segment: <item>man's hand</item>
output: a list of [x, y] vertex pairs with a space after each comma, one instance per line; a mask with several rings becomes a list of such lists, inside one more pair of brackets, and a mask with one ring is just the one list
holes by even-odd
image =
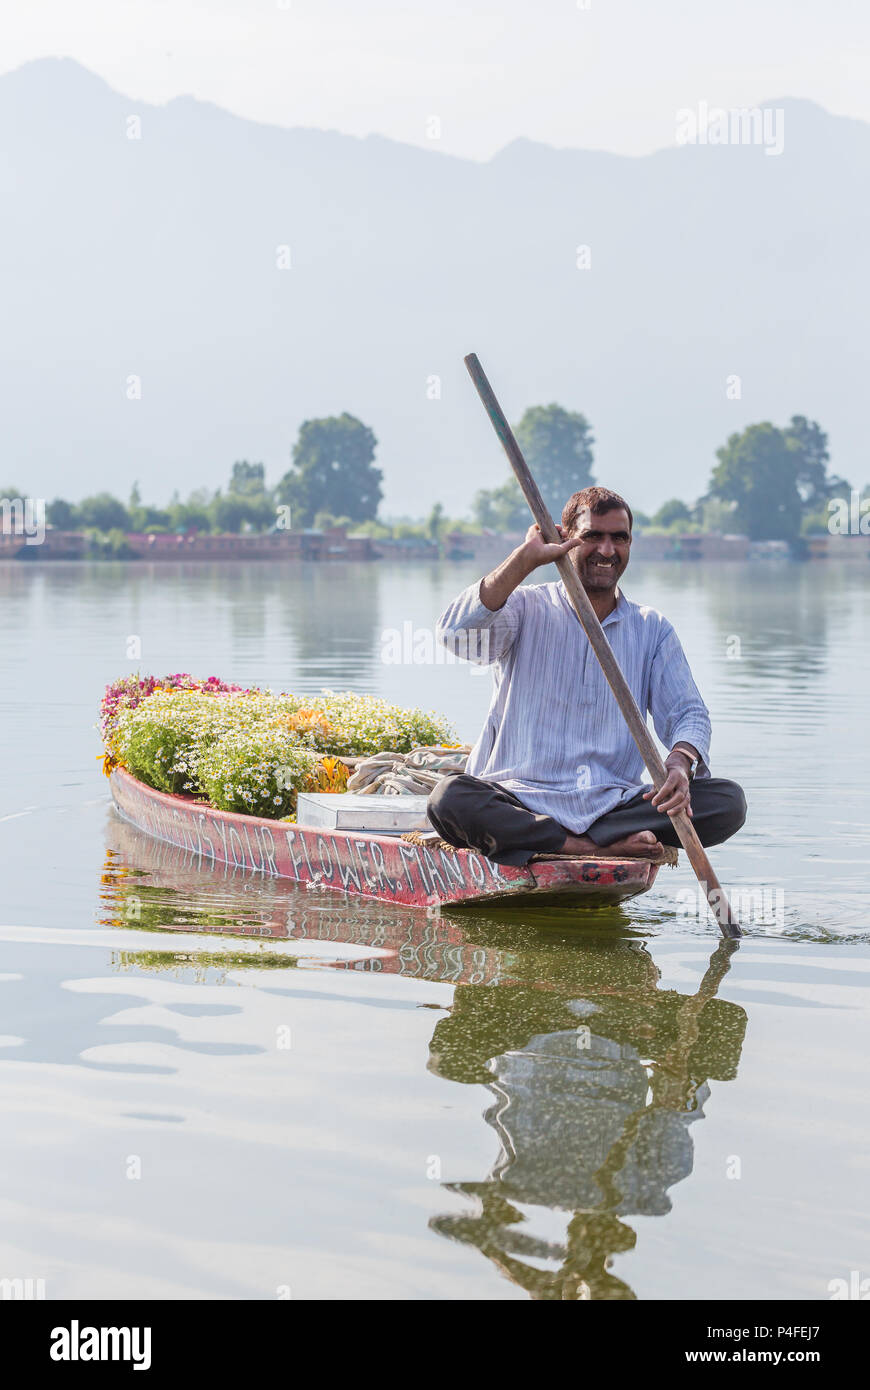
[[578, 537], [566, 538], [564, 529], [559, 523], [555, 526], [562, 539], [561, 543], [547, 543], [543, 538], [539, 524], [533, 524], [528, 529], [521, 550], [529, 566], [529, 571], [552, 562], [584, 542]]
[[[481, 581], [479, 595], [483, 605], [493, 611], [500, 610], [511, 594], [535, 569], [552, 561], [583, 543], [580, 538], [563, 539], [560, 543], [548, 543], [544, 541], [538, 525], [534, 523], [528, 530], [524, 542], [514, 550], [508, 558]], [[564, 529], [560, 526], [556, 526], [560, 536], [564, 537]]]
[[669, 755], [665, 762], [668, 775], [661, 788], [656, 792], [654, 788], [643, 794], [643, 799], [651, 801], [658, 811], [667, 814], [673, 814], [684, 810], [691, 819], [690, 783], [688, 774], [693, 760], [688, 753], [675, 749]]

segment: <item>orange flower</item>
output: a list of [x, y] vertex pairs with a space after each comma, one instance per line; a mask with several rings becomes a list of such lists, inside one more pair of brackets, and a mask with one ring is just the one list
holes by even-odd
[[336, 793], [342, 793], [346, 791], [349, 769], [340, 759], [333, 757], [326, 757], [312, 771], [307, 781], [306, 790], [315, 792]]

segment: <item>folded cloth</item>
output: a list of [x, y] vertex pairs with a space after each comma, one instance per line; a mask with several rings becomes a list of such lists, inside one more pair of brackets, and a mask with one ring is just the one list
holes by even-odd
[[347, 784], [347, 791], [389, 795], [428, 795], [444, 776], [452, 772], [463, 772], [471, 749], [470, 744], [458, 747], [422, 746], [405, 753], [385, 751], [358, 762]]

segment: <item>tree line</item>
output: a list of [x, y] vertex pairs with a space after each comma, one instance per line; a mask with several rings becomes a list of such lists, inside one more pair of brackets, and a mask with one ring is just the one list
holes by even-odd
[[[817, 422], [795, 414], [784, 428], [768, 422], [751, 425], [719, 447], [705, 492], [691, 503], [679, 498], [668, 499], [651, 515], [634, 510], [636, 527], [675, 534], [707, 531], [743, 534], [754, 540], [796, 541], [801, 536], [827, 533], [831, 499], [850, 497], [851, 485], [843, 478], [829, 472], [828, 437]], [[552, 405], [528, 409], [514, 432], [550, 510], [556, 518], [569, 494], [593, 483], [593, 436], [586, 416]], [[529, 520], [528, 508], [512, 474], [499, 488], [477, 492], [473, 505], [475, 520], [495, 530], [524, 530]]]
[[[88, 531], [96, 543], [120, 553], [124, 532], [214, 532], [266, 531], [276, 527], [280, 508], [288, 506], [292, 528], [344, 525], [374, 536], [417, 535], [438, 542], [448, 530], [524, 531], [529, 523], [528, 507], [512, 474], [498, 487], [478, 490], [471, 505], [471, 517], [451, 518], [437, 502], [426, 518], [390, 525], [377, 520], [383, 493], [383, 473], [375, 464], [377, 441], [372, 429], [346, 411], [343, 415], [304, 421], [292, 451], [290, 467], [274, 487], [267, 486], [263, 462], [235, 461], [226, 488], [198, 488], [183, 501], [177, 492], [164, 508], [144, 503], [137, 483], [125, 503], [106, 490], [75, 503], [58, 497], [47, 504], [47, 521], [58, 529]], [[733, 434], [718, 451], [705, 493], [692, 502], [671, 497], [651, 516], [635, 510], [636, 527], [675, 534], [697, 531], [737, 532], [756, 540], [796, 540], [799, 536], [826, 533], [831, 499], [850, 496], [849, 482], [829, 472], [828, 438], [818, 423], [796, 414], [784, 428], [765, 421]], [[557, 518], [569, 494], [594, 483], [594, 435], [586, 416], [554, 404], [527, 408], [514, 431], [550, 510]], [[19, 489], [7, 488], [0, 496], [23, 496]]]

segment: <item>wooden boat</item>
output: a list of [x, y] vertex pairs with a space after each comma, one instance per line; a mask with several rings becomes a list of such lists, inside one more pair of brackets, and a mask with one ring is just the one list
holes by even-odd
[[223, 863], [239, 869], [399, 904], [428, 908], [506, 900], [518, 903], [532, 898], [538, 906], [553, 900], [561, 904], [615, 902], [647, 891], [655, 881], [660, 863], [648, 858], [543, 856], [522, 867], [501, 866], [474, 852], [432, 847], [390, 835], [312, 827], [217, 810], [190, 797], [162, 794], [118, 767], [109, 778], [113, 800], [120, 815], [147, 834], [184, 849], [202, 861]]

